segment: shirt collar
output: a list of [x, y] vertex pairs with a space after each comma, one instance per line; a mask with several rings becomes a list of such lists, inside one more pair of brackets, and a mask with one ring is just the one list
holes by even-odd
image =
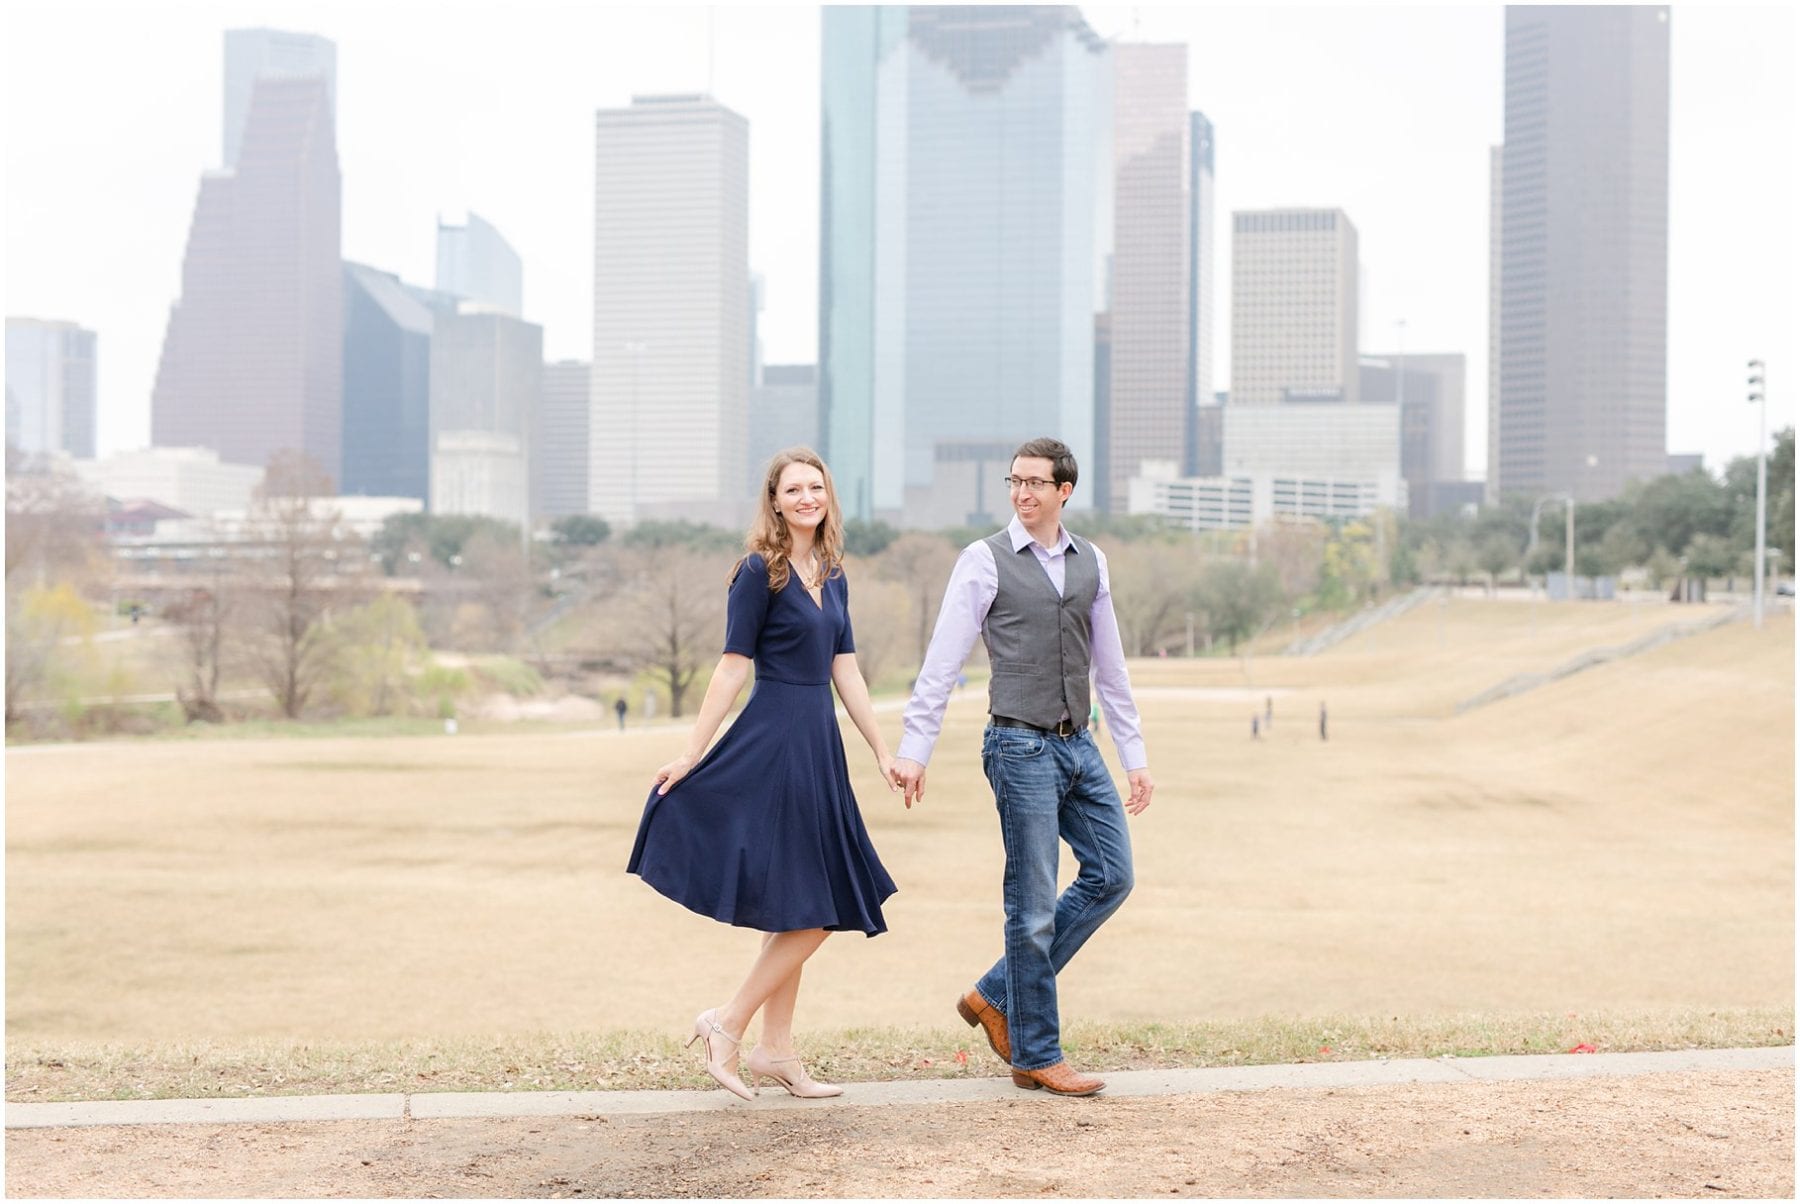
[[[1015, 553], [1023, 550], [1027, 544], [1035, 542], [1015, 512], [1006, 530]], [[1051, 551], [1064, 553], [1078, 551], [1065, 528], [1059, 523], [1057, 546]]]

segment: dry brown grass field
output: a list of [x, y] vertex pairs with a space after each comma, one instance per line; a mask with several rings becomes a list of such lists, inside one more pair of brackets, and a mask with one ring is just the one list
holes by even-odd
[[[1137, 892], [1062, 977], [1066, 1018], [1122, 1023], [1335, 1015], [1410, 1016], [1793, 1006], [1794, 643], [1791, 615], [1776, 615], [1761, 633], [1741, 622], [1455, 717], [1454, 703], [1502, 680], [1705, 612], [1661, 605], [1500, 603], [1460, 599], [1421, 607], [1314, 658], [1134, 662], [1133, 672], [1159, 792], [1136, 820]], [[676, 1031], [729, 992], [755, 950], [756, 936], [691, 915], [622, 872], [653, 768], [680, 748], [684, 727], [380, 739], [261, 739], [28, 747], [7, 752], [6, 990], [8, 1044], [428, 1040], [629, 1028]], [[920, 806], [904, 811], [847, 727], [853, 774], [876, 843], [902, 891], [888, 904], [889, 934], [834, 937], [808, 968], [800, 1020], [812, 1030], [947, 1024], [949, 1004], [1000, 951], [1000, 841], [977, 754], [983, 699], [974, 687], [954, 700]], [[1253, 744], [1248, 716], [1274, 697], [1274, 731]], [[1319, 701], [1330, 704], [1330, 742], [1316, 734]], [[889, 707], [882, 721], [897, 742], [900, 715]]]

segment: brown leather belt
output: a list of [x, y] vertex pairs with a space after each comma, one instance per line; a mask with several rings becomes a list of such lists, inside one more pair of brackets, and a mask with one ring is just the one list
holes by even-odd
[[1045, 735], [1066, 739], [1084, 729], [1075, 725], [1072, 719], [1061, 719], [1056, 728], [1046, 728], [1015, 719], [994, 715], [990, 715], [990, 721], [993, 726], [1033, 731]]

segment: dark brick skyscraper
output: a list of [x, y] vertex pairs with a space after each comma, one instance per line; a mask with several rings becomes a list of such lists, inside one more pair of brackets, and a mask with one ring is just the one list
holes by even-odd
[[329, 74], [264, 74], [254, 79], [235, 166], [203, 176], [183, 266], [182, 295], [172, 308], [153, 398], [152, 441], [157, 445], [214, 447], [225, 461], [262, 466], [278, 450], [294, 448], [313, 456], [337, 482], [341, 474], [343, 283], [340, 256], [341, 181], [335, 144], [335, 120]]

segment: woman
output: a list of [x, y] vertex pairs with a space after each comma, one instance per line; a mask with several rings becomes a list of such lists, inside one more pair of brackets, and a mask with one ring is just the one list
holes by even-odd
[[[758, 512], [730, 581], [725, 644], [684, 754], [657, 770], [628, 867], [657, 890], [701, 915], [765, 932], [760, 954], [732, 1000], [697, 1017], [691, 1042], [702, 1041], [707, 1070], [722, 1086], [747, 1100], [755, 1095], [738, 1074], [740, 1041], [757, 1010], [764, 1014], [760, 1042], [743, 1059], [752, 1078], [765, 1076], [803, 1099], [839, 1095], [841, 1088], [813, 1081], [793, 1052], [791, 1028], [803, 964], [832, 931], [885, 932], [880, 904], [897, 889], [874, 853], [852, 792], [832, 697], [832, 685], [873, 753], [883, 781], [891, 785], [892, 758], [882, 738], [854, 654], [842, 563], [842, 521], [829, 473], [817, 455], [803, 446], [778, 453], [770, 463]], [[701, 755], [749, 677], [753, 658], [757, 679], [746, 707], [715, 747]]]

